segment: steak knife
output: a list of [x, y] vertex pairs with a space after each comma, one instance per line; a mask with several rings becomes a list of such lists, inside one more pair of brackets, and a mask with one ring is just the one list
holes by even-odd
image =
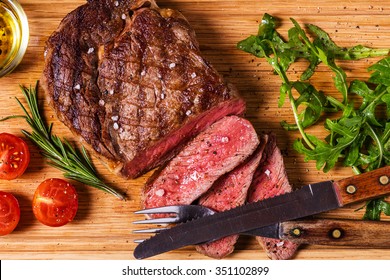
[[134, 258], [141, 259], [150, 257], [189, 245], [199, 244], [219, 239], [223, 237], [256, 229], [317, 214], [342, 207], [349, 204], [390, 194], [390, 165], [382, 168], [369, 172], [336, 181], [331, 180], [307, 185], [295, 191], [268, 199], [248, 204], [184, 223], [163, 231], [139, 244], [134, 251]]

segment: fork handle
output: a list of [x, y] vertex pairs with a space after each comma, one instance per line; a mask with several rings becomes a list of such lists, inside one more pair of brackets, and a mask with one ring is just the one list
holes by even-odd
[[326, 245], [355, 246], [382, 248], [390, 248], [390, 222], [382, 221], [346, 220], [325, 219], [315, 219], [311, 220], [302, 220], [282, 222], [279, 227], [279, 235], [282, 239], [286, 239], [296, 243]]

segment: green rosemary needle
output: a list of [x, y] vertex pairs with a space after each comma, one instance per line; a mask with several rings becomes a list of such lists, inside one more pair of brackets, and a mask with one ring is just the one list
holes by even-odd
[[39, 111], [37, 96], [38, 81], [35, 87], [36, 88], [20, 86], [23, 94], [25, 98], [31, 114], [27, 110], [17, 97], [16, 100], [26, 115], [12, 116], [2, 119], [4, 120], [12, 118], [24, 118], [32, 129], [32, 133], [22, 129], [22, 133], [36, 145], [40, 148], [42, 153], [49, 161], [48, 163], [52, 166], [64, 172], [64, 177], [68, 178], [99, 189], [114, 195], [118, 198], [125, 200], [124, 196], [105, 183], [99, 178], [95, 169], [84, 147], [82, 146], [81, 151], [75, 148], [65, 139], [61, 140], [58, 136], [52, 134], [52, 130], [53, 122], [47, 127]]

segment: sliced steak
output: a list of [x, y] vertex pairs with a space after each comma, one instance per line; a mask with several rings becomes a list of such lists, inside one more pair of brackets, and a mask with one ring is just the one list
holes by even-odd
[[156, 172], [156, 174], [151, 176], [146, 185], [143, 194], [143, 207], [148, 208], [170, 205], [181, 205], [190, 204], [197, 199], [210, 188], [217, 179], [233, 169], [240, 164], [253, 153], [259, 143], [258, 137], [253, 127], [250, 122], [242, 118], [235, 116], [230, 116], [217, 121], [198, 135], [183, 148], [178, 155], [171, 160], [164, 168]]
[[[245, 203], [248, 189], [251, 184], [254, 173], [259, 164], [263, 154], [264, 148], [269, 137], [265, 135], [261, 137], [260, 144], [252, 155], [247, 160], [230, 172], [219, 178], [205, 194], [200, 197], [199, 204], [210, 208], [217, 212], [225, 211], [242, 205]], [[239, 236], [240, 235], [231, 235], [212, 242], [196, 246], [196, 250], [201, 253], [210, 257], [219, 259], [224, 257], [233, 252], [235, 244]]]
[[[254, 175], [253, 180], [248, 192], [248, 202], [254, 202], [283, 194], [292, 191], [292, 187], [289, 183], [284, 164], [282, 155], [276, 144], [276, 140], [275, 135], [271, 134], [265, 150], [260, 164]], [[289, 241], [285, 241], [276, 239], [257, 237], [256, 238], [271, 259], [290, 259], [295, 253], [298, 247], [298, 245]]]
[[154, 1], [138, 0], [89, 0], [87, 4], [81, 6], [70, 13], [63, 19], [58, 28], [49, 38], [46, 45], [44, 70], [41, 83], [58, 118], [86, 143], [90, 150], [104, 160], [112, 171], [119, 172], [126, 177], [134, 178], [172, 158], [186, 142], [214, 122], [227, 115], [238, 115], [244, 113], [245, 105], [234, 87], [226, 83], [213, 67], [202, 57], [194, 31], [184, 17], [178, 11], [158, 8]]

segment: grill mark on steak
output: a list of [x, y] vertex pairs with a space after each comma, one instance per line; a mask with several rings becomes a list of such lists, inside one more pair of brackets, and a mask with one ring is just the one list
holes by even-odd
[[241, 115], [245, 109], [245, 102], [239, 97], [236, 89], [225, 81], [201, 55], [194, 31], [184, 17], [178, 11], [158, 8], [154, 1], [128, 0], [119, 1], [117, 7], [115, 1], [103, 0], [92, 0], [67, 15], [47, 41], [45, 65], [41, 83], [58, 118], [86, 143], [95, 153], [105, 161], [112, 170], [120, 171], [126, 177], [135, 178], [172, 158], [184, 144], [212, 123], [227, 115]]
[[[261, 135], [260, 143], [255, 152], [244, 162], [232, 171], [218, 179], [208, 191], [200, 197], [198, 204], [211, 208], [217, 212], [225, 211], [242, 205], [245, 203], [248, 189], [251, 184], [254, 173], [262, 157], [264, 149], [268, 140], [268, 135]], [[201, 253], [210, 257], [220, 259], [227, 256], [234, 251], [234, 247], [239, 235], [228, 236], [218, 240], [195, 246], [196, 250]]]
[[[279, 149], [276, 144], [276, 139], [274, 134], [270, 134], [269, 139], [259, 166], [254, 175], [253, 180], [248, 192], [248, 202], [254, 202], [274, 197], [292, 191], [292, 188], [289, 182], [285, 168], [283, 158]], [[299, 245], [293, 242], [261, 237], [256, 237], [257, 240], [262, 246], [270, 259], [289, 259], [293, 257]]]
[[259, 140], [253, 126], [247, 120], [234, 116], [229, 116], [217, 121], [198, 135], [186, 145], [180, 153], [170, 161], [164, 169], [158, 171], [157, 175], [151, 176], [144, 189], [143, 196], [143, 207], [148, 208], [170, 205], [181, 205], [190, 204], [206, 192], [219, 177], [232, 170], [252, 154], [258, 145]]

